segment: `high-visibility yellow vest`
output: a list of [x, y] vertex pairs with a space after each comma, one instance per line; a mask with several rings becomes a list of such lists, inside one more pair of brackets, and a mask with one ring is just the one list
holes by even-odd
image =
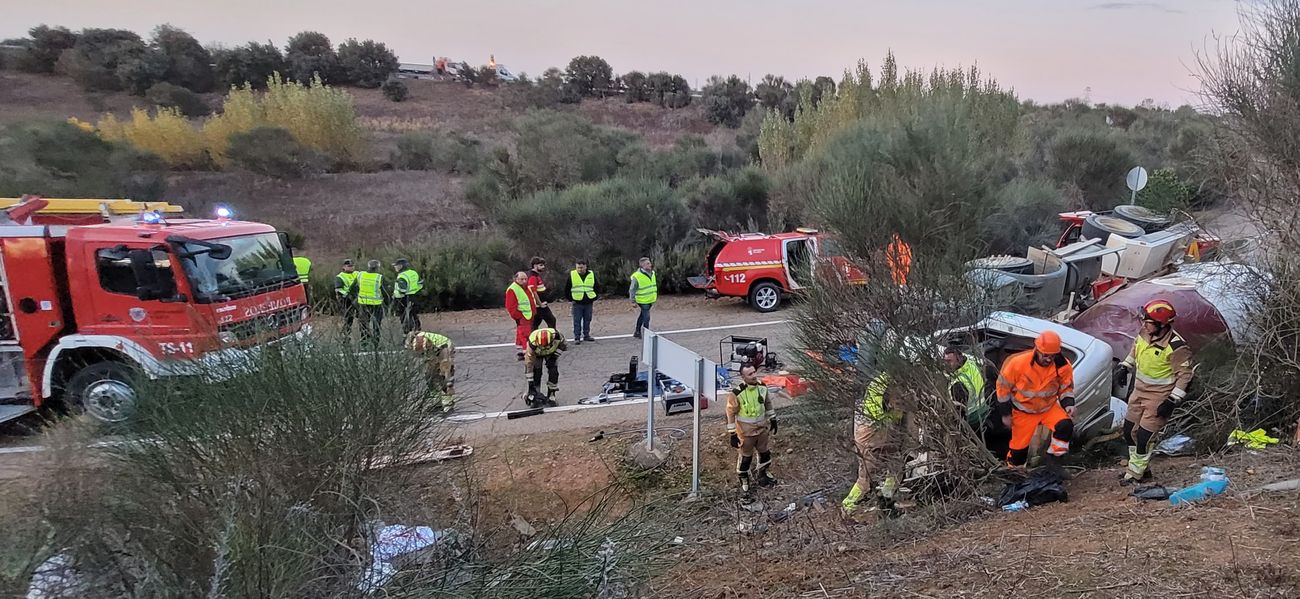
[[295, 256], [293, 260], [298, 277], [299, 282], [304, 283], [308, 282], [310, 270], [312, 265], [311, 260], [303, 256]]
[[657, 299], [657, 277], [655, 272], [647, 275], [640, 270], [636, 270], [630, 277], [637, 282], [637, 289], [635, 295], [635, 302], [638, 304], [653, 304]]
[[337, 278], [344, 284], [337, 288], [337, 292], [344, 297], [348, 296], [357, 283], [359, 273], [355, 271], [351, 272], [342, 272], [338, 273]]
[[972, 357], [966, 356], [965, 363], [956, 371], [954, 379], [964, 387], [967, 393], [966, 411], [968, 420], [974, 422], [981, 422], [991, 408], [983, 397], [985, 382], [983, 375]]
[[[412, 269], [407, 268], [396, 275], [399, 282], [395, 282], [393, 297], [398, 299], [408, 296], [416, 295], [423, 287], [423, 283], [418, 274]], [[401, 291], [400, 282], [406, 281], [407, 287], [405, 292]]]
[[379, 273], [365, 272], [360, 272], [357, 279], [358, 289], [358, 304], [363, 305], [374, 306], [383, 304], [382, 288], [383, 282], [383, 275]]
[[523, 316], [525, 320], [531, 320], [533, 316], [532, 307], [527, 291], [521, 286], [516, 283], [511, 283], [508, 289], [515, 297], [517, 301], [518, 309]]
[[1168, 346], [1161, 347], [1148, 341], [1144, 335], [1139, 335], [1135, 343], [1135, 362], [1136, 368], [1135, 377], [1143, 382], [1154, 385], [1170, 384], [1174, 382], [1172, 360], [1172, 355], [1176, 349], [1186, 343], [1176, 334], [1172, 334]]
[[881, 372], [868, 384], [861, 407], [859, 415], [877, 423], [887, 424], [896, 422], [901, 419], [901, 413], [896, 410], [887, 409], [885, 397], [890, 380], [888, 373]]
[[450, 338], [436, 333], [420, 331], [408, 341], [408, 347], [413, 350], [421, 347], [421, 338], [424, 341], [422, 350], [445, 348], [450, 342]]
[[594, 289], [594, 285], [595, 281], [594, 272], [588, 271], [585, 278], [579, 274], [577, 270], [570, 271], [571, 285], [571, 298], [576, 301], [584, 299], [594, 299], [596, 296]]
[[760, 384], [746, 387], [736, 393], [738, 404], [738, 411], [736, 417], [737, 422], [749, 424], [762, 424], [767, 422], [766, 403], [768, 391], [766, 385]]

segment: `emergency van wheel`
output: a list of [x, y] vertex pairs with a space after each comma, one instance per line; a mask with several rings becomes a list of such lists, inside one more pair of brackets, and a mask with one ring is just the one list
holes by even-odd
[[769, 281], [763, 281], [753, 287], [750, 291], [748, 300], [751, 306], [760, 312], [764, 313], [773, 312], [780, 306], [782, 293], [780, 287]]
[[66, 388], [65, 402], [68, 408], [76, 412], [85, 412], [98, 421], [106, 423], [115, 423], [125, 421], [135, 409], [138, 398], [138, 394], [132, 380], [135, 374], [131, 368], [123, 364], [115, 362], [100, 362], [85, 367], [72, 376]]

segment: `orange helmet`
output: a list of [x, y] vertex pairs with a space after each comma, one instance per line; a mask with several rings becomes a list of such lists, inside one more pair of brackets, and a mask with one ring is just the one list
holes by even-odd
[[1058, 334], [1053, 331], [1045, 331], [1037, 337], [1035, 344], [1035, 349], [1039, 352], [1046, 355], [1052, 355], [1059, 354], [1061, 350], [1061, 340]]
[[1171, 303], [1163, 299], [1156, 299], [1147, 303], [1143, 308], [1143, 317], [1148, 320], [1164, 325], [1170, 324], [1176, 316], [1176, 312]]

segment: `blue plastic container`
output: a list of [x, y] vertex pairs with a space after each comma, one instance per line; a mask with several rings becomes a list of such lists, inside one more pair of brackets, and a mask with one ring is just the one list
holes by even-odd
[[1211, 480], [1202, 482], [1195, 485], [1184, 488], [1170, 495], [1169, 500], [1172, 505], [1200, 501], [1215, 495], [1221, 494], [1227, 487], [1230, 482], [1225, 478], [1221, 480]]

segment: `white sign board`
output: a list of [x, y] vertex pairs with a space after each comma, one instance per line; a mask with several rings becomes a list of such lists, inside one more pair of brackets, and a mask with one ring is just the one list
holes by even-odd
[[1140, 166], [1136, 166], [1127, 173], [1126, 180], [1127, 187], [1134, 192], [1142, 190], [1146, 185], [1148, 181], [1148, 174], [1145, 168]]
[[[696, 360], [702, 356], [673, 342], [662, 336], [658, 336], [658, 350], [655, 365], [658, 371], [681, 382], [692, 389], [696, 386]], [[716, 375], [717, 364], [704, 358], [705, 381], [702, 389], [695, 390], [712, 401], [717, 401]], [[653, 335], [645, 334], [642, 340], [642, 352], [639, 364], [646, 368], [650, 368], [651, 342]]]

